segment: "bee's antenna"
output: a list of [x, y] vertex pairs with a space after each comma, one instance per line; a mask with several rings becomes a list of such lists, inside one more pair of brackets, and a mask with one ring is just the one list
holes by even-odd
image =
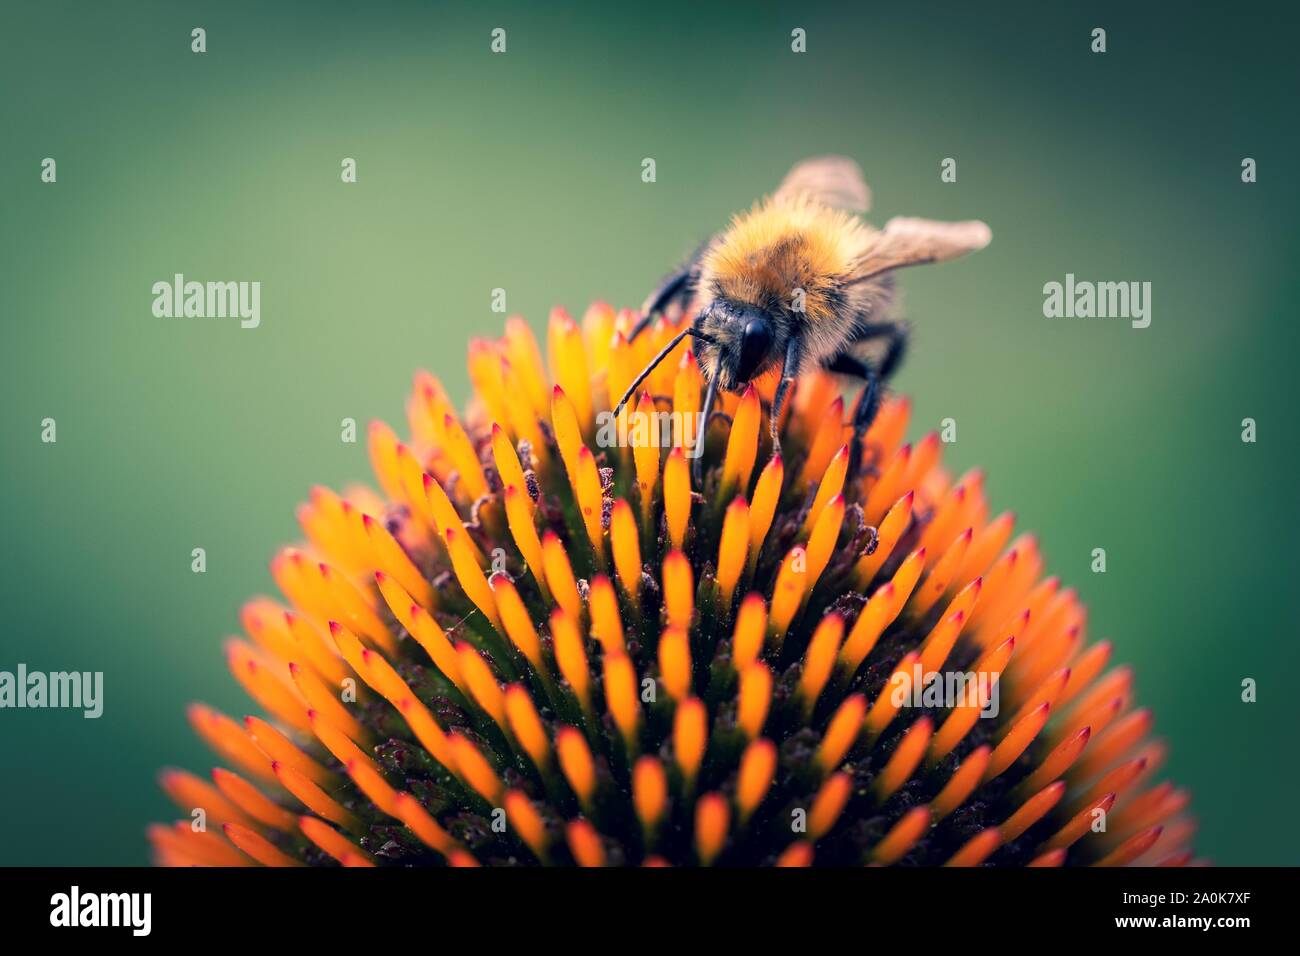
[[631, 397], [639, 386], [685, 337], [690, 336], [711, 343], [716, 343], [714, 338], [692, 327], [688, 327], [680, 332], [658, 353], [629, 386], [614, 410], [614, 417], [617, 418]]

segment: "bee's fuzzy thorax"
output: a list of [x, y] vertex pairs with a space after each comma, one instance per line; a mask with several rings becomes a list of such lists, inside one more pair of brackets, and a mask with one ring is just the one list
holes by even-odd
[[734, 218], [731, 228], [707, 253], [702, 264], [699, 288], [706, 295], [752, 305], [774, 312], [791, 310], [798, 289], [803, 291], [802, 311], [810, 322], [830, 320], [834, 316], [842, 298], [842, 285], [852, 274], [854, 261], [869, 248], [875, 232], [854, 216], [805, 199], [786, 201], [768, 199]]

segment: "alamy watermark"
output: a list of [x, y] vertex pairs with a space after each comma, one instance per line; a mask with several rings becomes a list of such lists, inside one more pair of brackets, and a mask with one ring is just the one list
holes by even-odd
[[642, 448], [652, 447], [672, 449], [677, 443], [682, 446], [684, 457], [691, 459], [698, 458], [704, 449], [700, 440], [703, 426], [702, 414], [698, 412], [662, 411], [645, 412], [638, 410], [628, 409], [617, 419], [611, 410], [599, 412], [596, 417], [597, 432], [595, 438], [596, 445], [601, 448], [622, 447]]
[[50, 926], [60, 928], [93, 927], [130, 927], [134, 936], [148, 936], [151, 931], [151, 892], [103, 893], [83, 892], [74, 884], [68, 893], [56, 893], [51, 898]]
[[1075, 279], [1074, 273], [1067, 273], [1064, 283], [1051, 281], [1043, 286], [1043, 316], [1050, 318], [1129, 318], [1133, 328], [1144, 329], [1151, 325], [1151, 281], [1095, 282]]
[[974, 704], [979, 706], [981, 718], [996, 718], [1000, 710], [999, 673], [950, 671], [946, 672], [939, 671], [923, 672], [922, 664], [918, 660], [909, 671], [898, 671], [889, 679], [890, 702], [896, 707], [929, 708], [952, 708]]
[[0, 708], [33, 709], [49, 708], [81, 709], [86, 720], [100, 717], [103, 711], [103, 672], [53, 672], [29, 671], [25, 663], [19, 663], [15, 671], [0, 671]]
[[187, 281], [182, 273], [176, 273], [171, 281], [163, 280], [154, 283], [152, 287], [153, 296], [152, 313], [157, 318], [239, 318], [241, 328], [252, 329], [260, 326], [260, 281]]

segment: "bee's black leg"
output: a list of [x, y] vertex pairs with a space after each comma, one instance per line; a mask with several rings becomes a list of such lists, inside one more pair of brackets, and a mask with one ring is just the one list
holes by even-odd
[[676, 298], [685, 293], [694, 265], [694, 259], [681, 269], [667, 276], [645, 301], [642, 308], [642, 315], [628, 332], [628, 342], [633, 341], [649, 327], [657, 314], [661, 312]]
[[789, 387], [798, 376], [802, 359], [802, 341], [797, 335], [789, 340], [783, 362], [781, 378], [775, 393], [771, 409], [770, 428], [774, 456], [782, 454], [779, 433], [781, 416]]
[[901, 362], [908, 342], [907, 331], [907, 326], [900, 323], [891, 326], [888, 332], [884, 333], [888, 338], [887, 350], [880, 363], [879, 374], [882, 381], [888, 381], [891, 377]]
[[[850, 375], [861, 379], [865, 382], [853, 416], [853, 435], [846, 478], [846, 483], [851, 484], [859, 473], [864, 438], [878, 412], [881, 399], [883, 375], [874, 365], [847, 354], [842, 354], [826, 365], [827, 370], [839, 374]], [[895, 357], [894, 365], [898, 364]]]
[[847, 352], [841, 354], [827, 366], [828, 370], [862, 379], [865, 384], [854, 415], [854, 433], [847, 480], [851, 481], [859, 472], [864, 437], [879, 409], [884, 383], [890, 379], [901, 362], [908, 342], [908, 325], [902, 321], [862, 322], [853, 337], [853, 344], [885, 339], [885, 350], [877, 365]]
[[696, 440], [695, 457], [692, 463], [692, 481], [694, 488], [698, 491], [703, 491], [703, 458], [709, 421], [713, 414], [713, 409], [717, 392], [716, 380], [710, 380], [707, 387]]
[[887, 340], [885, 352], [878, 366], [878, 373], [881, 381], [888, 381], [901, 363], [908, 341], [908, 326], [902, 322], [890, 322], [868, 323], [860, 326], [853, 339], [854, 343], [883, 339]]

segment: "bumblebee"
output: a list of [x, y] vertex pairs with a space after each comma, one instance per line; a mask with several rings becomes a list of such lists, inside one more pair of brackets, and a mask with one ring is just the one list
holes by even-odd
[[[945, 261], [982, 248], [992, 239], [989, 227], [981, 221], [945, 222], [897, 216], [878, 231], [857, 217], [870, 207], [870, 192], [856, 163], [846, 157], [824, 156], [797, 163], [772, 195], [734, 217], [729, 226], [709, 239], [680, 269], [668, 276], [648, 298], [628, 338], [636, 339], [662, 311], [692, 305], [697, 310], [692, 324], [674, 337], [627, 389], [615, 410], [616, 416], [650, 372], [688, 335], [698, 341], [695, 350], [707, 383], [700, 434], [702, 442], [719, 388], [735, 392], [776, 365], [781, 371], [769, 417], [774, 453], [780, 452], [779, 423], [789, 388], [801, 372], [818, 367], [864, 382], [853, 416], [854, 437], [850, 452], [850, 475], [857, 474], [863, 437], [879, 409], [882, 388], [900, 364], [907, 341], [907, 328], [895, 314], [894, 270], [911, 265]], [[693, 462], [699, 482], [702, 455]]]

